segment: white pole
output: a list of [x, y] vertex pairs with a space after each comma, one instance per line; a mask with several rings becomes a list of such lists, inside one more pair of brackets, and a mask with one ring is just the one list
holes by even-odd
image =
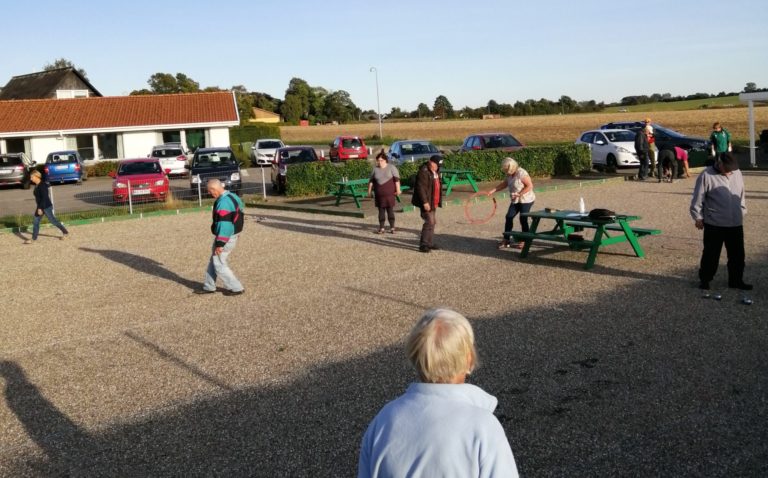
[[264, 167], [262, 167], [260, 168], [261, 172], [262, 186], [263, 199], [266, 200], [266, 193], [265, 178]]
[[55, 215], [55, 208], [54, 193], [53, 188], [49, 187], [49, 195], [52, 205], [52, 211]]
[[129, 179], [127, 182], [128, 189], [129, 209], [129, 214], [133, 214], [132, 206], [132, 202], [131, 183]]
[[379, 139], [381, 140], [383, 139], [382, 124], [382, 117], [380, 111], [379, 91], [378, 72], [376, 67], [371, 67], [369, 71], [375, 73], [376, 92], [377, 102], [377, 111], [379, 123]]
[[198, 188], [198, 197], [199, 207], [202, 207], [202, 202], [201, 183], [201, 179], [199, 173], [197, 176], [198, 180], [198, 184], [197, 182]]
[[750, 159], [750, 163], [753, 168], [757, 167], [756, 166], [756, 153], [755, 140], [754, 117], [754, 101], [749, 99], [748, 103], [749, 121]]

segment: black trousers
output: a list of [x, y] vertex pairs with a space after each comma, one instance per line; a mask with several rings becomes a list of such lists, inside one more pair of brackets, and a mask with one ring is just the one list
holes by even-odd
[[745, 258], [743, 226], [731, 227], [723, 227], [710, 225], [705, 223], [703, 237], [704, 247], [700, 263], [699, 276], [700, 281], [710, 282], [716, 273], [723, 244], [725, 245], [728, 259], [727, 264], [729, 285], [742, 283], [745, 264]]
[[385, 225], [385, 213], [391, 228], [395, 228], [395, 219], [394, 206], [388, 207], [378, 207], [378, 216], [380, 228], [383, 229]]

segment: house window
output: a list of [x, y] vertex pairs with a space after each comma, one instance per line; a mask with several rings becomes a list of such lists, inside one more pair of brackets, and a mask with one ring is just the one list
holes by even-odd
[[181, 132], [177, 130], [175, 131], [162, 131], [162, 139], [164, 144], [171, 143], [181, 143]]
[[6, 153], [25, 153], [27, 152], [25, 148], [25, 142], [24, 138], [7, 138], [6, 141]]
[[98, 135], [98, 142], [100, 155], [100, 159], [119, 159], [123, 157], [119, 150], [118, 143], [119, 143], [118, 134], [114, 133], [103, 133]]
[[56, 95], [57, 99], [85, 98], [89, 96], [88, 90], [57, 90]]

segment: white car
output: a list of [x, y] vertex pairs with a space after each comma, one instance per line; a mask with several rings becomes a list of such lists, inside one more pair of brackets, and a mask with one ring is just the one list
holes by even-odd
[[607, 129], [605, 130], [593, 130], [582, 133], [576, 144], [586, 144], [590, 147], [592, 164], [600, 166], [617, 167], [628, 167], [639, 166], [640, 162], [636, 153], [634, 146], [635, 133], [629, 130], [619, 129]]
[[279, 139], [259, 139], [251, 146], [251, 160], [255, 165], [263, 166], [272, 164], [276, 149], [285, 147], [285, 144]]
[[159, 158], [162, 169], [170, 176], [185, 176], [189, 173], [186, 167], [188, 159], [183, 149], [177, 142], [173, 144], [166, 144], [154, 146], [151, 153], [148, 157]]

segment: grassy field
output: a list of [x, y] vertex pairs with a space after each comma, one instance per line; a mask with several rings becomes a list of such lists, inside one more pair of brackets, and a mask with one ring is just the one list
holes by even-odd
[[720, 108], [737, 107], [742, 106], [737, 95], [724, 97], [670, 102], [661, 102], [648, 104], [628, 106], [618, 106], [606, 108], [603, 112], [612, 113], [619, 112], [619, 110], [625, 109], [629, 112], [645, 112], [668, 111], [674, 111], [693, 110], [707, 108]]
[[[459, 144], [466, 135], [481, 132], [510, 132], [526, 144], [533, 144], [575, 141], [582, 131], [597, 128], [606, 122], [641, 120], [648, 116], [655, 122], [692, 136], [707, 138], [711, 132], [712, 122], [719, 121], [730, 131], [734, 139], [744, 141], [748, 139], [748, 114], [746, 108], [729, 108], [714, 110], [665, 111], [634, 113], [596, 113], [565, 115], [550, 115], [481, 120], [459, 120], [391, 123], [386, 121], [383, 126], [383, 136], [401, 139], [427, 139], [446, 143]], [[350, 134], [368, 137], [378, 133], [378, 123], [373, 122], [364, 124], [309, 126], [285, 126], [280, 128], [283, 140], [290, 144], [328, 144], [337, 135]], [[768, 127], [768, 107], [759, 107], [754, 109], [756, 134]]]

